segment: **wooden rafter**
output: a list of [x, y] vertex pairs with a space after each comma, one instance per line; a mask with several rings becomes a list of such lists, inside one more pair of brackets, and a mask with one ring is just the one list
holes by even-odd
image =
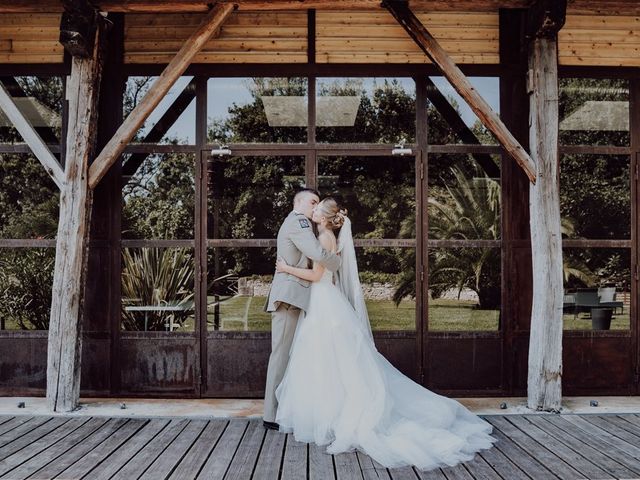
[[0, 81], [0, 107], [23, 138], [34, 154], [42, 164], [58, 187], [62, 190], [64, 179], [64, 174], [59, 162], [51, 152], [40, 136], [19, 109], [4, 85]]
[[128, 116], [111, 139], [96, 158], [89, 171], [89, 188], [94, 188], [123, 151], [126, 146], [154, 109], [190, 64], [194, 57], [226, 20], [235, 8], [232, 4], [216, 4], [203, 20], [200, 26], [184, 44], [151, 87], [140, 102]]
[[[219, 0], [220, 3], [238, 4], [238, 9], [244, 11], [277, 10], [380, 10], [380, 0]], [[93, 2], [100, 10], [110, 12], [141, 13], [203, 13], [209, 10], [210, 0], [103, 0]], [[527, 8], [532, 4], [532, 0], [410, 0], [409, 5], [416, 11], [439, 11], [494, 12], [500, 9]], [[640, 3], [636, 0], [572, 0], [567, 10], [573, 14], [640, 15]], [[27, 13], [62, 12], [62, 0], [0, 0], [0, 13]]]
[[[251, 11], [306, 10], [310, 9], [325, 10], [380, 10], [380, 0], [217, 0], [221, 4], [232, 4], [240, 10]], [[208, 12], [211, 1], [207, 0], [100, 0], [93, 2], [101, 11], [115, 12], [138, 13], [146, 12], [151, 13], [204, 12]], [[411, 0], [411, 6], [415, 9], [431, 10], [488, 11], [494, 11], [500, 8], [525, 8], [531, 0], [458, 0], [454, 2], [447, 0]], [[61, 0], [42, 0], [35, 2], [28, 0], [0, 0], [0, 13], [25, 12], [61, 11]]]
[[410, 9], [406, 1], [390, 0], [385, 0], [383, 4], [403, 27], [416, 43], [427, 55], [441, 71], [455, 89], [467, 103], [481, 121], [496, 137], [499, 142], [525, 172], [532, 183], [536, 182], [536, 168], [535, 163], [484, 99], [476, 91], [462, 72], [451, 58]]

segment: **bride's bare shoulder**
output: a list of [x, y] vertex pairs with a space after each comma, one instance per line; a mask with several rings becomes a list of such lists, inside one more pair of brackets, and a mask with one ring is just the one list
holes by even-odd
[[335, 252], [337, 248], [337, 241], [335, 236], [332, 231], [326, 230], [319, 233], [318, 239], [322, 246], [328, 251]]

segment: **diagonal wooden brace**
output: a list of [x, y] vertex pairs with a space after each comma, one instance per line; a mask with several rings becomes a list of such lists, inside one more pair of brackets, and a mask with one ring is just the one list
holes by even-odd
[[64, 174], [60, 164], [40, 136], [18, 108], [12, 97], [0, 81], [0, 107], [15, 127], [54, 181], [60, 190], [63, 188], [64, 178]]
[[418, 45], [441, 71], [486, 127], [491, 130], [505, 150], [512, 156], [524, 171], [534, 185], [536, 180], [536, 164], [488, 104], [476, 91], [463, 73], [451, 58], [414, 14], [406, 1], [392, 0], [384, 0], [383, 4], [402, 26]]
[[195, 56], [231, 14], [235, 6], [231, 4], [220, 5], [216, 4], [204, 19], [199, 27], [184, 44], [151, 87], [147, 92], [139, 104], [135, 107], [97, 157], [91, 166], [89, 172], [89, 188], [94, 188], [123, 151], [138, 130], [176, 81], [184, 72]]

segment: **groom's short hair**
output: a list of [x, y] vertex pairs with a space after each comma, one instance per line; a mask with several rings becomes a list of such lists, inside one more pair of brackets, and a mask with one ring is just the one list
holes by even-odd
[[314, 189], [310, 188], [302, 188], [298, 190], [294, 196], [293, 202], [294, 204], [295, 205], [301, 197], [303, 195], [306, 193], [310, 193], [316, 195], [319, 199], [320, 195], [318, 191]]

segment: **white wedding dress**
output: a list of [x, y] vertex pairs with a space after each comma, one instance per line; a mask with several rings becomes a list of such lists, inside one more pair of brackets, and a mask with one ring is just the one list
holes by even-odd
[[426, 470], [471, 460], [477, 451], [491, 447], [495, 439], [490, 436], [492, 427], [456, 401], [431, 392], [411, 380], [394, 367], [375, 349], [367, 316], [365, 322], [352, 304], [341, 288], [333, 284], [331, 272], [325, 271], [321, 280], [311, 285], [310, 300], [307, 315], [301, 314], [290, 353], [290, 360], [283, 380], [275, 392], [278, 402], [276, 420], [282, 432], [292, 432], [297, 441], [328, 445], [327, 452], [333, 454], [358, 449], [386, 467], [414, 466]]

